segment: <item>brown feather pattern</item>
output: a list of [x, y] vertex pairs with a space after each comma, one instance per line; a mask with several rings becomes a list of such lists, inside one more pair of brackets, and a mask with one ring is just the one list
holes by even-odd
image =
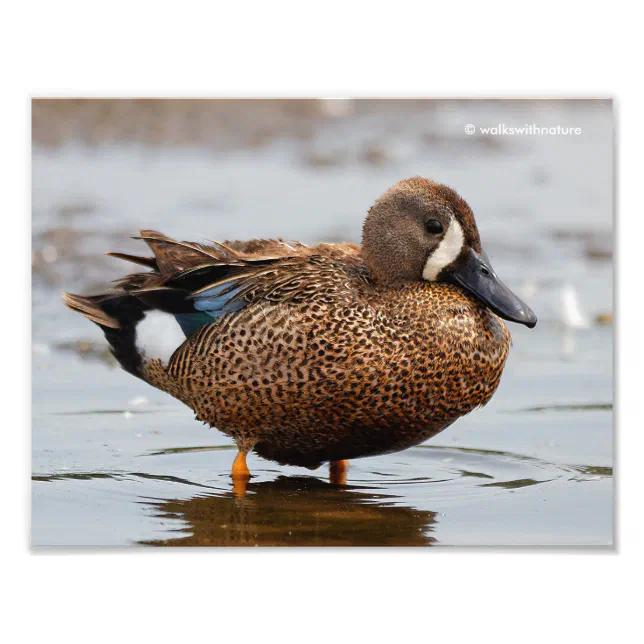
[[[195, 330], [167, 362], [153, 359], [130, 369], [152, 385], [176, 397], [194, 410], [197, 418], [233, 437], [243, 452], [251, 450], [278, 462], [317, 467], [320, 463], [400, 450], [428, 439], [476, 407], [487, 403], [499, 384], [511, 340], [506, 326], [491, 310], [454, 285], [409, 279], [378, 279], [377, 271], [368, 272], [360, 247], [353, 244], [321, 244], [310, 246], [280, 239], [200, 243], [177, 241], [153, 230], [142, 230], [139, 237], [151, 248], [155, 258], [113, 253], [117, 257], [152, 269], [148, 272], [136, 273], [118, 280], [113, 291], [101, 297], [137, 301], [141, 308], [130, 309], [134, 325], [150, 307], [178, 314], [192, 309], [195, 298], [218, 285], [217, 298], [229, 295], [231, 303], [242, 301], [247, 305]], [[469, 206], [452, 191], [426, 180], [407, 180], [400, 188], [450, 203], [460, 219], [468, 243], [480, 249], [478, 234]], [[115, 329], [124, 321], [104, 312], [102, 299], [65, 295], [65, 304], [99, 324]], [[378, 258], [386, 267], [390, 256]]]

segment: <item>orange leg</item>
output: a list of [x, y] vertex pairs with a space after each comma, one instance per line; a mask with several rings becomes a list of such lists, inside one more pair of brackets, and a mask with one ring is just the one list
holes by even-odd
[[337, 461], [331, 461], [329, 467], [329, 479], [331, 484], [336, 485], [346, 485], [347, 479], [347, 472], [349, 468], [349, 460], [339, 460]]
[[246, 461], [246, 452], [239, 451], [234, 461], [232, 468], [231, 477], [233, 481], [233, 493], [238, 496], [243, 496], [246, 491], [246, 486], [251, 476]]

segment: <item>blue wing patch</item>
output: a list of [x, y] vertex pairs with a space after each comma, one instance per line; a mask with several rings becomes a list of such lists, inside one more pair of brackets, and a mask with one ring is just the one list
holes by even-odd
[[212, 317], [206, 313], [189, 313], [187, 314], [175, 314], [174, 317], [179, 324], [185, 336], [188, 337], [201, 327], [211, 323], [214, 321]]
[[231, 288], [229, 283], [219, 284], [193, 297], [195, 313], [176, 314], [175, 317], [187, 338], [199, 328], [215, 321], [227, 314], [236, 312], [244, 308], [249, 303], [242, 299], [231, 302], [230, 300], [240, 291], [242, 287], [234, 288], [223, 294], [221, 293]]

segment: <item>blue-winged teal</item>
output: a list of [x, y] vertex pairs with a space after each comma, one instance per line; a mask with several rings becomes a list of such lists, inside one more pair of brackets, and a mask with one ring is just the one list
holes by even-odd
[[397, 451], [423, 442], [490, 399], [499, 384], [511, 337], [501, 318], [534, 327], [536, 315], [499, 280], [483, 250], [471, 208], [453, 189], [420, 177], [399, 182], [380, 197], [370, 210], [364, 224], [362, 248], [352, 244], [322, 244], [311, 246], [279, 240], [255, 240], [208, 244], [178, 242], [152, 230], [140, 232], [155, 257], [111, 254], [147, 267], [149, 271], [124, 277], [113, 292], [98, 296], [64, 295], [66, 304], [100, 326], [123, 369], [181, 400], [195, 412], [197, 418], [233, 437], [240, 451], [233, 466], [233, 478], [247, 479], [246, 454], [251, 451], [276, 462], [315, 468], [327, 461], [340, 480], [348, 459]]

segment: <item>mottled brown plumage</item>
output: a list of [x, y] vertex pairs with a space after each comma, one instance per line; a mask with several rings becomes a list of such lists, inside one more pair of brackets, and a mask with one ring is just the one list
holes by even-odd
[[[66, 295], [66, 304], [101, 325], [123, 367], [190, 406], [198, 418], [234, 438], [243, 454], [251, 450], [270, 460], [314, 468], [322, 463], [402, 450], [432, 437], [461, 416], [488, 402], [497, 388], [510, 345], [510, 334], [501, 319], [484, 303], [455, 284], [445, 282], [453, 272], [463, 271], [469, 252], [481, 253], [479, 234], [470, 208], [453, 190], [419, 177], [398, 183], [374, 204], [366, 221], [362, 248], [352, 244], [321, 244], [312, 246], [275, 240], [198, 244], [174, 241], [155, 231], [141, 231], [141, 238], [153, 249], [153, 259], [117, 255], [153, 269], [123, 278], [114, 292], [95, 298]], [[151, 310], [160, 310], [187, 320], [213, 315], [189, 335], [168, 361], [135, 353], [135, 325]], [[431, 283], [422, 278], [427, 261], [448, 254], [450, 225], [453, 239], [463, 239], [456, 258]], [[428, 234], [427, 220], [439, 221], [442, 233]]]

